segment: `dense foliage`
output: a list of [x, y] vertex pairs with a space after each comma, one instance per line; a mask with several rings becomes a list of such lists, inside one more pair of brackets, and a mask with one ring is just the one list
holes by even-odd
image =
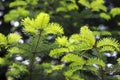
[[[9, 6], [10, 10], [8, 13], [3, 16], [6, 23], [11, 24], [11, 26], [8, 32], [4, 31], [1, 31], [0, 36], [0, 80], [57, 80], [114, 80], [120, 80], [120, 59], [119, 55], [120, 49], [119, 38], [119, 34], [120, 16], [119, 18], [120, 12], [120, 5], [113, 2], [109, 2], [106, 0], [58, 0], [45, 0], [47, 1], [41, 0], [15, 0], [6, 2], [0, 4], [3, 8], [4, 4], [8, 4], [4, 6]], [[15, 25], [16, 22], [20, 25]], [[115, 31], [111, 31], [111, 29], [114, 30]], [[8, 26], [3, 26], [6, 27]]]

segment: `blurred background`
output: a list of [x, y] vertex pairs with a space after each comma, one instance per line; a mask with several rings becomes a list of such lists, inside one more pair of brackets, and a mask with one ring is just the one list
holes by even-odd
[[[70, 36], [71, 34], [79, 32], [80, 27], [84, 25], [89, 25], [92, 30], [95, 31], [102, 31], [101, 35], [110, 35], [114, 36], [118, 38], [119, 32], [118, 33], [120, 26], [119, 28], [120, 22], [120, 11], [119, 9], [120, 5], [120, 1], [118, 0], [104, 0], [104, 3], [97, 4], [97, 1], [92, 4], [94, 4], [93, 8], [92, 6], [90, 7], [86, 5], [87, 2], [91, 2], [95, 0], [92, 0], [54, 0], [1, 0], [0, 3], [0, 32], [7, 35], [9, 32], [16, 31], [20, 31], [21, 27], [20, 20], [28, 16], [30, 17], [34, 17], [40, 12], [45, 12], [50, 14], [51, 18], [51, 22], [56, 22], [60, 24], [64, 27], [65, 35]], [[117, 8], [118, 8], [118, 12], [117, 9], [115, 14], [115, 10], [112, 9]], [[94, 6], [100, 6], [96, 8]], [[109, 31], [111, 32], [106, 32]], [[99, 0], [101, 1], [103, 0]], [[86, 3], [84, 2], [86, 1]]]

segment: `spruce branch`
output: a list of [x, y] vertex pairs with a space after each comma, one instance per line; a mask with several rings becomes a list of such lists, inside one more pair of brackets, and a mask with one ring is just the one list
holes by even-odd
[[32, 75], [34, 67], [35, 57], [38, 52], [35, 51], [37, 50], [40, 39], [42, 32], [42, 30], [39, 30], [38, 39], [36, 43], [34, 51], [32, 53], [32, 57], [30, 61], [29, 74], [29, 80], [33, 80], [33, 76]]

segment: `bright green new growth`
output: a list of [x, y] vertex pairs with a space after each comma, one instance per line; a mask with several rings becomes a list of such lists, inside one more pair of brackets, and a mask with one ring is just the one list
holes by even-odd
[[[81, 28], [80, 33], [80, 37], [81, 41], [85, 42], [86, 43], [92, 48], [95, 43], [95, 38], [92, 33], [88, 28], [89, 27], [85, 26]], [[87, 36], [86, 37], [86, 35], [87, 35]]]
[[20, 41], [21, 36], [19, 34], [15, 33], [12, 33], [8, 35], [7, 40], [8, 38], [8, 43], [11, 44], [17, 42], [19, 39]]
[[117, 60], [119, 65], [120, 65], [120, 58]]
[[36, 28], [35, 24], [34, 19], [31, 20], [30, 18], [26, 18], [24, 19], [22, 24], [24, 25], [24, 31], [28, 33], [30, 32], [31, 33], [36, 33]]
[[96, 58], [91, 58], [87, 60], [87, 65], [93, 65], [93, 63], [103, 67], [105, 67], [105, 63], [101, 60]]
[[[74, 34], [70, 37], [69, 41], [70, 39], [70, 43], [73, 44], [68, 47], [73, 47], [73, 51], [75, 49], [76, 50], [83, 51], [84, 50], [88, 50], [92, 48], [93, 48], [94, 42], [95, 44], [95, 39], [92, 33], [88, 28], [87, 26], [83, 26], [80, 30], [80, 34], [75, 34], [74, 36]], [[87, 36], [86, 37], [86, 35], [87, 35]]]
[[110, 12], [110, 14], [114, 17], [118, 15], [120, 15], [120, 7], [115, 7], [117, 8], [113, 8]]
[[14, 63], [10, 66], [9, 66], [11, 70], [10, 69], [7, 73], [7, 75], [14, 77], [20, 75], [18, 74], [23, 74], [28, 73], [28, 71], [26, 67], [27, 66], [21, 65], [19, 65]]
[[118, 41], [112, 38], [104, 38], [100, 40], [99, 40], [97, 44], [97, 48], [98, 47], [100, 52], [111, 51], [111, 52], [115, 51], [119, 51], [119, 46], [120, 48]]
[[50, 56], [53, 57], [61, 57], [59, 56], [63, 55], [63, 53], [68, 53], [69, 52], [68, 48], [57, 48], [50, 51]]
[[2, 58], [0, 58], [0, 66], [5, 64], [5, 60]]
[[10, 33], [7, 37], [0, 33], [0, 45], [5, 45], [6, 46], [8, 44], [12, 44], [18, 42], [21, 38], [21, 36], [19, 34], [15, 33]]
[[24, 26], [24, 30], [25, 32], [35, 34], [39, 32], [39, 30], [43, 30], [43, 32], [45, 35], [52, 34], [59, 35], [63, 34], [63, 30], [61, 26], [59, 24], [55, 23], [49, 23], [50, 17], [48, 14], [44, 13], [40, 13], [35, 19], [25, 18], [22, 23]]
[[[30, 14], [28, 10], [27, 10], [23, 8], [19, 7], [15, 10], [12, 10], [9, 12], [10, 13], [4, 16], [6, 22], [10, 21], [11, 20], [15, 20], [19, 17], [21, 16], [25, 17]], [[13, 16], [13, 14], [14, 14], [14, 15]]]
[[104, 0], [91, 0], [91, 2], [90, 2], [87, 0], [79, 0], [78, 2], [83, 5], [87, 7], [93, 9], [91, 10], [96, 11], [100, 12], [98, 11], [103, 10], [105, 13], [107, 10], [107, 9], [105, 5], [104, 4]]
[[111, 18], [108, 14], [104, 13], [100, 13], [100, 17], [106, 19], [106, 20], [110, 20]]
[[58, 37], [56, 40], [57, 43], [62, 46], [67, 46], [68, 45], [68, 41], [67, 37], [63, 36], [64, 37]]
[[36, 18], [35, 20], [35, 24], [37, 29], [44, 29], [47, 25], [49, 23], [50, 17], [48, 14], [44, 13], [40, 13]]
[[45, 29], [45, 34], [49, 34], [60, 35], [64, 34], [63, 29], [58, 23], [49, 23]]
[[105, 13], [107, 10], [107, 9], [105, 5], [104, 4], [104, 0], [96, 0], [91, 3], [91, 7], [93, 11], [98, 11], [103, 10]]
[[25, 53], [24, 50], [20, 49], [17, 47], [13, 47], [8, 50], [8, 51], [13, 54], [20, 54]]
[[16, 1], [9, 4], [9, 7], [13, 7], [20, 6], [26, 6], [28, 4], [24, 1], [20, 0], [21, 1], [16, 0]]
[[80, 3], [85, 6], [88, 7], [90, 7], [90, 3], [86, 0], [79, 0], [79, 4]]
[[68, 54], [62, 58], [62, 61], [69, 62], [75, 62], [81, 64], [82, 66], [85, 62], [83, 58], [78, 56], [79, 55], [70, 54]]
[[0, 32], [0, 45], [5, 45], [6, 43], [6, 37], [2, 34]]
[[44, 13], [40, 13], [36, 18], [36, 19], [25, 18], [23, 21], [24, 29], [24, 31], [30, 33], [28, 32], [33, 33], [37, 33], [39, 29], [40, 30], [41, 30], [45, 28], [49, 22], [50, 17], [49, 16], [48, 14]]

